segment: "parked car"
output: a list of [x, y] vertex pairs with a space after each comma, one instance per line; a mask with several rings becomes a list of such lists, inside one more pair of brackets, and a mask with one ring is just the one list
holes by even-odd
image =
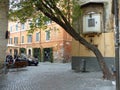
[[6, 64], [13, 64], [13, 60], [14, 62], [12, 55], [7, 55], [6, 58]]
[[29, 57], [28, 64], [29, 65], [33, 65], [37, 66], [38, 64], [38, 58], [32, 58], [34, 57], [30, 58]]
[[15, 59], [11, 56], [13, 55], [7, 55], [6, 58], [6, 64], [7, 68], [20, 68], [28, 66], [28, 61], [23, 59], [19, 57], [16, 57]]
[[39, 62], [37, 57], [33, 57], [25, 55], [26, 54], [21, 54], [21, 56], [20, 57], [28, 61], [28, 64], [29, 66], [33, 65], [37, 66]]

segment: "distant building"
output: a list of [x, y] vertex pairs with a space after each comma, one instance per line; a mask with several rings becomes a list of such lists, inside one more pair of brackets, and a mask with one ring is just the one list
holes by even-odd
[[28, 32], [30, 28], [29, 21], [25, 22], [27, 23], [22, 24], [18, 22], [10, 22], [9, 20], [9, 25], [10, 37], [8, 43], [8, 52], [14, 56], [17, 55], [21, 55], [19, 54], [23, 53], [27, 55], [35, 57], [37, 56], [41, 62], [49, 61], [50, 62], [69, 62], [71, 58], [71, 43], [72, 39], [70, 35], [65, 32], [66, 31], [57, 24], [55, 22], [49, 21], [45, 24], [47, 24], [47, 29], [43, 30], [44, 29], [37, 29], [32, 33], [28, 33]]
[[[110, 67], [115, 64], [115, 34], [114, 19], [114, 15], [112, 13], [112, 0], [80, 0], [80, 6], [82, 11], [82, 15], [79, 18], [77, 22], [76, 20], [75, 28], [80, 31], [78, 33], [85, 39], [90, 43], [96, 46], [101, 52], [105, 60], [109, 67]], [[85, 60], [86, 62], [86, 68], [89, 70], [100, 70], [99, 65], [95, 56], [93, 52], [75, 40], [73, 39], [72, 46], [73, 44], [72, 51], [72, 60], [73, 64], [72, 68], [75, 69], [76, 67], [76, 66], [80, 68], [83, 62], [81, 61]]]

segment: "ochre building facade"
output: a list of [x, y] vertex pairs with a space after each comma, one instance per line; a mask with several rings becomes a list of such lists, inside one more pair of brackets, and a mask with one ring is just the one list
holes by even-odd
[[32, 33], [28, 33], [28, 32], [30, 29], [29, 21], [25, 22], [27, 23], [22, 24], [18, 22], [9, 22], [9, 26], [10, 36], [8, 43], [8, 52], [14, 56], [15, 55], [21, 55], [19, 54], [23, 53], [27, 55], [35, 57], [37, 56], [41, 62], [49, 61], [50, 62], [69, 62], [71, 58], [71, 43], [72, 39], [70, 35], [65, 32], [63, 28], [62, 28], [57, 24], [55, 22], [49, 21], [47, 23], [47, 28], [43, 30], [44, 29], [37, 29]]
[[[115, 23], [114, 16], [112, 12], [112, 0], [80, 0], [80, 5], [82, 13], [82, 14], [79, 18], [75, 23], [79, 23], [77, 25], [75, 24], [76, 31], [77, 30], [79, 30], [79, 34], [90, 43], [94, 45], [99, 49], [103, 56], [109, 67], [109, 68], [113, 65], [115, 64]], [[93, 52], [75, 40], [73, 38], [72, 45], [72, 69], [79, 68], [83, 65], [84, 61], [83, 63], [84, 60], [86, 64], [86, 69], [89, 70], [100, 70], [100, 68], [96, 58]]]

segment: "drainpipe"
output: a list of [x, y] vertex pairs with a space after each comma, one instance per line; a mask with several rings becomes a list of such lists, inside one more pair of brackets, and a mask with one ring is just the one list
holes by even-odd
[[114, 0], [114, 7], [115, 21], [115, 30], [116, 34], [115, 32], [116, 36], [115, 39], [116, 37], [115, 48], [115, 56], [116, 70], [116, 90], [120, 90], [120, 67], [119, 54], [119, 13], [118, 2], [119, 4], [118, 0]]

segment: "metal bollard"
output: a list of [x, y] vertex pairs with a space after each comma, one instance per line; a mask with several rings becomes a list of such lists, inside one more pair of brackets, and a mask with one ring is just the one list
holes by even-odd
[[82, 61], [83, 65], [82, 72], [86, 72], [86, 60], [84, 58]]

